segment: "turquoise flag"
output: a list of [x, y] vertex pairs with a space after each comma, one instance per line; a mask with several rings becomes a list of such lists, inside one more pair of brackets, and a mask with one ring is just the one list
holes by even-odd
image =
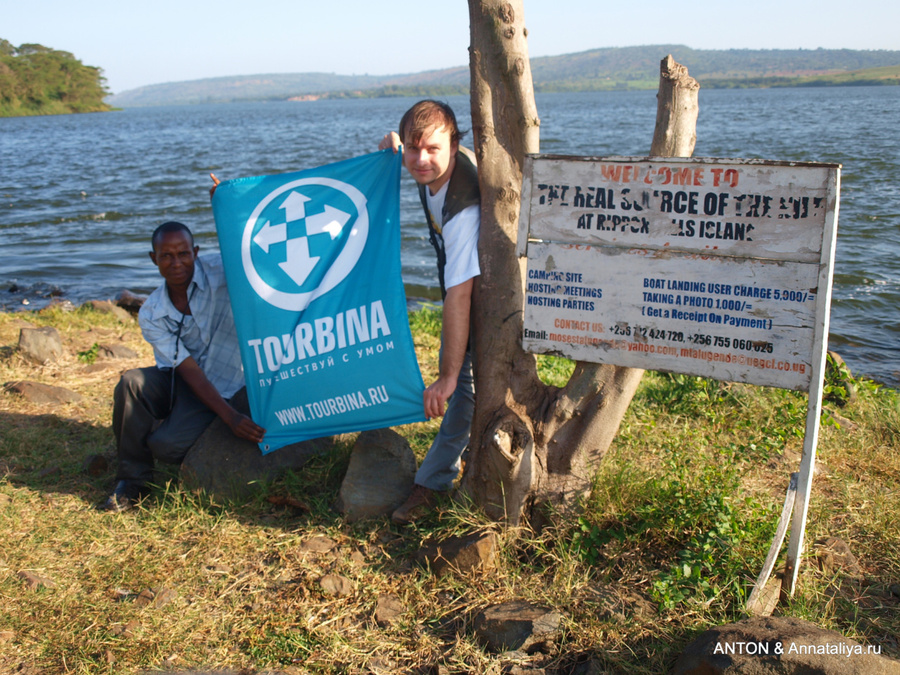
[[239, 341], [252, 417], [268, 431], [260, 448], [265, 453], [302, 440], [425, 420], [422, 397], [424, 388], [410, 333], [400, 264], [399, 193], [401, 154], [387, 150], [300, 172], [227, 181], [217, 186], [212, 204]]

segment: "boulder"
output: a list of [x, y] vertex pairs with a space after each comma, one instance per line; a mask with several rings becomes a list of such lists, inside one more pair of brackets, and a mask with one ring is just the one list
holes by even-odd
[[462, 573], [477, 569], [488, 570], [493, 567], [499, 544], [497, 536], [494, 532], [477, 532], [463, 536], [453, 536], [437, 541], [430, 541], [425, 543], [417, 555], [417, 559], [420, 563], [428, 565], [435, 576], [441, 576], [451, 571]]
[[835, 537], [828, 537], [816, 541], [814, 548], [818, 564], [821, 570], [828, 575], [841, 574], [854, 578], [863, 578], [863, 572], [857, 559], [843, 540]]
[[60, 387], [29, 381], [19, 381], [5, 384], [4, 389], [8, 392], [19, 395], [31, 402], [37, 404], [48, 404], [55, 405], [80, 402], [83, 398], [79, 393]]
[[106, 456], [99, 454], [91, 454], [86, 457], [83, 462], [82, 467], [83, 472], [92, 477], [99, 477], [105, 475], [109, 469], [110, 463]]
[[99, 353], [105, 358], [110, 359], [134, 359], [139, 357], [139, 354], [132, 349], [124, 345], [114, 343], [110, 344], [99, 344]]
[[[310, 458], [328, 450], [332, 444], [331, 439], [317, 439], [289, 445], [264, 455], [256, 444], [236, 437], [222, 420], [217, 418], [188, 451], [180, 467], [180, 480], [186, 489], [202, 489], [213, 495], [227, 499], [245, 499], [282, 475], [285, 471], [301, 469]], [[245, 394], [240, 394], [231, 403], [245, 414], [249, 413]]]
[[316, 535], [301, 542], [297, 549], [300, 554], [313, 554], [315, 555], [329, 553], [337, 547], [338, 543], [333, 539], [324, 535]]
[[514, 601], [488, 607], [477, 616], [474, 623], [474, 629], [477, 637], [491, 652], [518, 651], [529, 653], [537, 651], [545, 644], [553, 642], [558, 637], [561, 615], [550, 609], [522, 601]]
[[135, 600], [135, 604], [141, 607], [146, 607], [152, 605], [153, 608], [159, 609], [178, 597], [178, 594], [173, 590], [161, 586], [156, 588], [149, 588], [145, 589], [139, 593]]
[[28, 359], [40, 365], [57, 361], [62, 357], [64, 350], [60, 335], [56, 328], [48, 326], [37, 328], [20, 328], [18, 347], [20, 352]]
[[354, 591], [354, 584], [347, 578], [341, 575], [327, 574], [319, 579], [319, 586], [326, 595], [342, 597], [349, 595]]
[[350, 522], [389, 515], [402, 504], [412, 489], [416, 470], [416, 460], [409, 443], [400, 435], [388, 428], [360, 433], [354, 445], [348, 467], [339, 492], [337, 505], [339, 510]]
[[676, 663], [672, 675], [721, 675], [732, 674], [761, 675], [900, 675], [900, 663], [879, 655], [879, 645], [862, 645], [836, 632], [823, 629], [809, 622], [789, 617], [756, 617], [709, 629], [688, 645]]
[[391, 626], [399, 621], [406, 610], [400, 598], [396, 594], [386, 593], [379, 596], [376, 603], [375, 618], [377, 624], [383, 627]]
[[116, 301], [116, 305], [121, 308], [126, 310], [131, 315], [136, 316], [145, 300], [146, 300], [146, 296], [134, 294], [127, 290], [123, 290], [119, 295]]
[[85, 304], [99, 312], [114, 315], [121, 323], [133, 323], [133, 317], [126, 309], [108, 300], [92, 300]]

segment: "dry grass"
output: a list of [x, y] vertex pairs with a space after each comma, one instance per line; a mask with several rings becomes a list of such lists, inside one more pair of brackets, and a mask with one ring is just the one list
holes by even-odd
[[[99, 513], [93, 507], [108, 491], [113, 471], [93, 479], [81, 470], [86, 455], [113, 453], [109, 425], [111, 393], [120, 371], [151, 360], [137, 328], [91, 310], [0, 316], [0, 382], [27, 379], [69, 388], [83, 394], [83, 402], [49, 410], [0, 392], [0, 619], [0, 673], [124, 673], [218, 669], [296, 673], [430, 673], [440, 664], [450, 673], [501, 673], [514, 657], [487, 653], [474, 638], [472, 627], [476, 614], [490, 604], [521, 598], [556, 608], [564, 616], [562, 636], [551, 653], [533, 654], [527, 661], [561, 673], [593, 660], [600, 672], [657, 673], [668, 671], [683, 646], [706, 627], [737, 619], [768, 547], [789, 475], [799, 459], [805, 398], [792, 393], [648, 373], [612, 450], [598, 472], [595, 489], [580, 518], [566, 520], [540, 534], [502, 530], [499, 562], [492, 572], [436, 578], [413, 561], [425, 538], [493, 526], [464, 504], [444, 504], [438, 514], [411, 528], [396, 528], [383, 519], [350, 525], [331, 509], [350, 453], [344, 445], [271, 489], [301, 497], [310, 511], [275, 506], [262, 498], [226, 504], [168, 483], [135, 511], [118, 515]], [[823, 428], [808, 527], [809, 542], [832, 535], [845, 540], [859, 560], [861, 575], [818, 569], [810, 546], [793, 602], [779, 611], [810, 620], [900, 657], [898, 601], [889, 588], [900, 583], [900, 456], [898, 394], [863, 384], [857, 402], [835, 412], [856, 426]], [[709, 531], [708, 523], [724, 521], [732, 528], [715, 562], [698, 581], [679, 580], [682, 598], [667, 608], [673, 597], [671, 566]], [[55, 325], [63, 334], [69, 350], [61, 365], [41, 367], [26, 363], [14, 349], [22, 318], [36, 325]], [[426, 381], [433, 373], [438, 342], [435, 317], [417, 317], [414, 333]], [[140, 359], [87, 365], [76, 354], [116, 340], [140, 353]], [[380, 596], [397, 595], [404, 611], [394, 624], [380, 626], [374, 618]], [[400, 429], [421, 457], [437, 428], [434, 422]], [[347, 596], [329, 595], [319, 582], [327, 574], [341, 575], [352, 582]], [[19, 573], [27, 571], [52, 581], [53, 586], [31, 589]]]

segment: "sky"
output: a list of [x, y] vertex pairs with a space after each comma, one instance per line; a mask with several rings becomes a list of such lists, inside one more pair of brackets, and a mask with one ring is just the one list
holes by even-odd
[[[1, 0], [0, 37], [14, 44], [35, 43], [73, 53], [84, 64], [102, 68], [112, 94], [147, 85], [230, 75], [313, 72], [384, 75], [420, 72], [468, 64], [468, 5], [461, 0], [427, 3], [416, 0], [343, 0], [313, 3], [308, 0], [220, 0], [202, 3], [191, 0], [154, 0], [147, 2], [115, 0]], [[644, 0], [631, 2], [592, 0], [523, 0], [531, 57], [565, 54], [597, 48], [679, 43], [695, 49], [802, 49], [829, 48], [900, 50], [900, 3], [895, 0], [760, 0], [750, 3], [721, 0]]]

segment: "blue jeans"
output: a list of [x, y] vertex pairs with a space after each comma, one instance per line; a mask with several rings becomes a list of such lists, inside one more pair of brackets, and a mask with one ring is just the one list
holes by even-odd
[[450, 489], [458, 475], [461, 467], [461, 456], [468, 445], [474, 408], [474, 386], [471, 351], [467, 351], [459, 374], [456, 388], [450, 398], [437, 435], [434, 440], [416, 475], [415, 483], [434, 490], [442, 491]]

